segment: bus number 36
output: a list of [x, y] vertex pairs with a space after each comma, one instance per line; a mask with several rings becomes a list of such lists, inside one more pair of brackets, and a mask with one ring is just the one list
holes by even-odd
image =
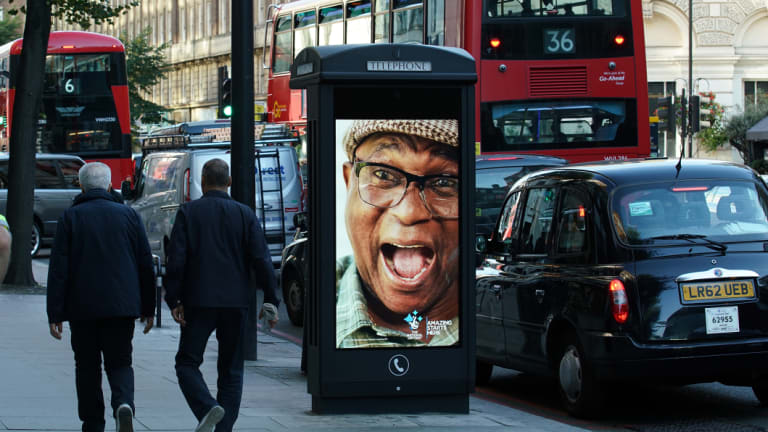
[[552, 54], [559, 53], [570, 53], [574, 52], [575, 44], [573, 38], [573, 29], [555, 29], [553, 30], [545, 30], [545, 47], [546, 53]]

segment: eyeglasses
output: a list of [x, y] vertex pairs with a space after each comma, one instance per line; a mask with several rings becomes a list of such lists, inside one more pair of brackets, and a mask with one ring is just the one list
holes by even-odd
[[385, 164], [355, 160], [354, 165], [354, 170], [358, 180], [358, 192], [361, 199], [368, 204], [381, 208], [391, 208], [397, 206], [403, 199], [411, 183], [417, 183], [419, 187], [419, 194], [425, 206], [433, 216], [448, 219], [458, 218], [459, 210], [459, 177], [443, 174], [421, 176], [415, 175]]

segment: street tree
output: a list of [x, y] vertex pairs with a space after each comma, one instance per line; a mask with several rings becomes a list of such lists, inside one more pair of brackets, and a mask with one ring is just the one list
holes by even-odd
[[23, 36], [22, 50], [18, 67], [20, 71], [16, 84], [16, 96], [13, 111], [9, 149], [9, 183], [7, 210], [7, 218], [14, 238], [9, 269], [4, 283], [19, 285], [31, 285], [35, 283], [31, 267], [31, 245], [29, 239], [32, 234], [36, 128], [40, 110], [46, 53], [52, 18], [59, 19], [86, 29], [92, 25], [105, 22], [112, 23], [113, 19], [139, 3], [135, 0], [120, 6], [111, 6], [110, 2], [86, 0], [26, 0], [26, 4], [15, 9], [12, 4], [13, 0], [9, 0], [10, 5], [9, 15], [15, 15], [20, 12], [26, 15]]
[[[745, 164], [755, 167], [755, 163], [763, 159], [761, 155], [756, 155], [754, 145], [746, 139], [747, 131], [757, 123], [768, 115], [768, 103], [753, 105], [748, 105], [743, 112], [735, 114], [723, 121], [715, 128], [702, 137], [702, 144], [707, 150], [712, 151], [717, 149], [728, 143], [738, 151]], [[766, 169], [760, 166], [761, 171]]]
[[15, 40], [21, 37], [22, 23], [18, 16], [12, 16], [6, 18], [0, 22], [0, 45], [2, 45]]
[[129, 40], [126, 33], [122, 33], [120, 38], [125, 44], [127, 63], [127, 70], [131, 117], [131, 122], [136, 123], [139, 119], [144, 123], [159, 123], [161, 114], [167, 108], [145, 99], [141, 96], [146, 94], [165, 77], [168, 64], [165, 58], [164, 51], [168, 47], [167, 43], [155, 47], [150, 43], [151, 28], [147, 26], [137, 37]]

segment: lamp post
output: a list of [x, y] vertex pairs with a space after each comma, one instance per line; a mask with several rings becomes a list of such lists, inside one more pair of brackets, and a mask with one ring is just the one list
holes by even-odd
[[688, 19], [689, 17], [689, 39], [688, 76], [688, 102], [689, 104], [687, 112], [689, 117], [687, 122], [688, 148], [688, 157], [692, 157], [693, 128], [689, 127], [692, 123], [693, 119], [691, 116], [693, 111], [690, 104], [693, 96], [693, 75], [692, 71], [693, 65], [692, 57], [693, 53], [693, 28], [692, 24], [693, 20], [693, 0], [689, 0]]

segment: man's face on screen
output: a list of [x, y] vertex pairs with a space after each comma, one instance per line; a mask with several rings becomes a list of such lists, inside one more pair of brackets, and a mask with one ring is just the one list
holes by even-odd
[[447, 145], [411, 135], [382, 133], [369, 136], [355, 149], [355, 160], [344, 165], [344, 176], [347, 187], [346, 225], [358, 271], [365, 285], [389, 312], [399, 315], [405, 315], [412, 311], [426, 312], [442, 302], [457, 303], [459, 266], [458, 231], [459, 227], [458, 214], [459, 168], [456, 149]]

